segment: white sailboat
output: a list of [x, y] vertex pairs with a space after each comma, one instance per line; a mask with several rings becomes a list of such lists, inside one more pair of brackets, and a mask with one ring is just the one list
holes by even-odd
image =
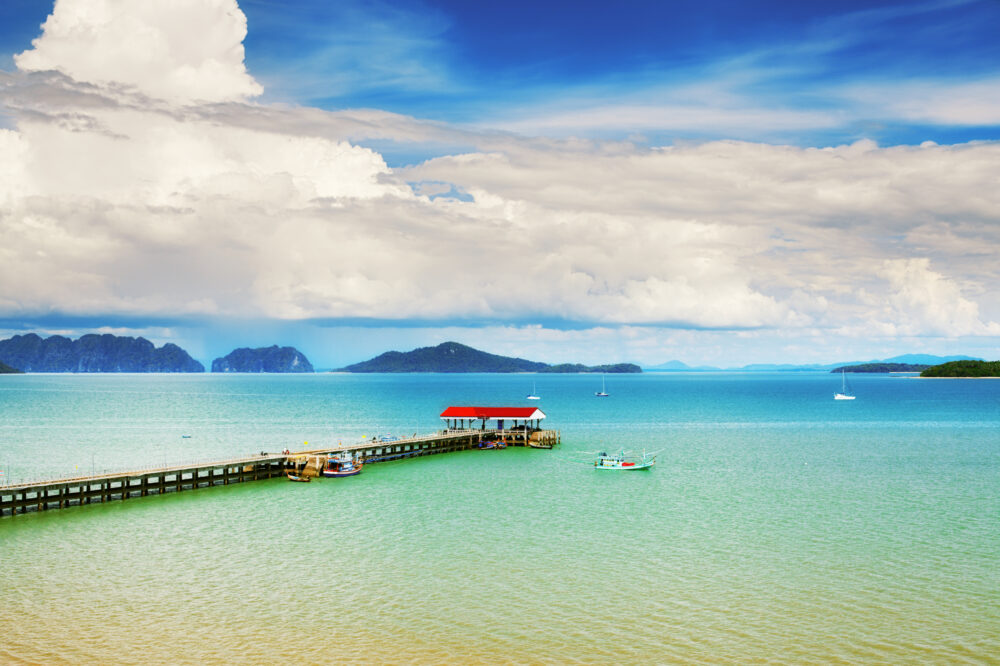
[[609, 394], [606, 391], [605, 382], [605, 378], [602, 373], [602, 388], [600, 392], [595, 392], [595, 397], [608, 397]]
[[842, 372], [842, 388], [841, 392], [835, 393], [834, 398], [836, 400], [854, 400], [855, 396], [851, 394], [848, 390], [846, 386], [846, 379], [843, 369]]
[[533, 385], [532, 390], [530, 394], [526, 396], [526, 399], [531, 400], [540, 400], [540, 396], [537, 395], [536, 390], [535, 382], [533, 382]]

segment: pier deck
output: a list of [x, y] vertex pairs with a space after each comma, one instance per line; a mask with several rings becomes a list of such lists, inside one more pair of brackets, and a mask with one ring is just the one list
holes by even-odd
[[555, 431], [537, 431], [528, 439], [501, 430], [448, 430], [426, 435], [394, 439], [390, 441], [374, 440], [341, 446], [282, 453], [265, 452], [222, 460], [145, 469], [0, 485], [0, 516], [139, 497], [221, 485], [268, 479], [285, 475], [286, 471], [297, 469], [308, 475], [316, 475], [326, 457], [332, 454], [351, 453], [368, 464], [404, 458], [475, 449], [484, 438], [505, 439], [509, 445], [533, 445], [544, 443], [546, 448], [559, 441], [559, 433]]

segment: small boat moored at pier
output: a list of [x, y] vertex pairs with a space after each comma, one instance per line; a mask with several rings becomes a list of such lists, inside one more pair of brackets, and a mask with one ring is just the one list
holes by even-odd
[[330, 456], [327, 460], [321, 472], [322, 476], [330, 478], [336, 478], [357, 475], [362, 471], [363, 465], [360, 461], [356, 461], [353, 456], [347, 453], [343, 453], [338, 456]]
[[297, 482], [310, 482], [311, 478], [307, 476], [296, 474], [292, 472], [288, 472], [287, 477], [290, 481]]
[[627, 458], [624, 450], [620, 450], [617, 454], [611, 455], [606, 452], [599, 453], [597, 459], [594, 463], [595, 469], [634, 470], [648, 469], [652, 468], [655, 463], [655, 458], [656, 452], [652, 453], [647, 453], [644, 451], [641, 457], [636, 459], [631, 459]]

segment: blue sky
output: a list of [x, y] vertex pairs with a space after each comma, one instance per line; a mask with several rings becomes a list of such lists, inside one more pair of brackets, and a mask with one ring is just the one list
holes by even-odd
[[[1000, 65], [1000, 42], [994, 37], [1000, 20], [1000, 3], [990, 0], [953, 0], [815, 3], [705, 0], [613, 3], [539, 2], [476, 3], [460, 2], [334, 2], [299, 0], [245, 0], [238, 5], [247, 16], [246, 64], [267, 91], [263, 98], [332, 109], [367, 107], [452, 123], [472, 125], [511, 122], [537, 110], [622, 101], [658, 105], [701, 93], [718, 109], [750, 102], [765, 109], [817, 113], [832, 125], [821, 127], [696, 126], [673, 132], [668, 118], [657, 124], [667, 137], [756, 139], [768, 134], [797, 145], [828, 145], [866, 136], [882, 143], [947, 142], [997, 138], [997, 123], [916, 121], [852, 94], [858, 88], [955, 85], [995, 79]], [[53, 6], [44, 0], [6, 0], [0, 7], [0, 68], [13, 70], [12, 55], [27, 48]], [[590, 128], [590, 133], [612, 136], [630, 131], [610, 123]]]
[[[467, 2], [245, 0], [238, 5], [247, 16], [246, 65], [266, 90], [262, 99], [329, 109], [372, 108], [458, 125], [554, 133], [542, 120], [552, 114], [621, 105], [645, 107], [647, 113], [616, 121], [599, 115], [555, 133], [642, 141], [661, 145], [679, 140], [742, 139], [820, 146], [870, 138], [881, 144], [996, 140], [1000, 131], [996, 117], [900, 109], [892, 95], [946, 94], [957, 85], [994, 85], [1000, 66], [1000, 41], [994, 37], [1000, 21], [1000, 4], [992, 0], [952, 0], [816, 3], [765, 1], [700, 1], [596, 3], [546, 2], [471, 3]], [[0, 69], [13, 70], [12, 55], [27, 48], [53, 6], [44, 0], [6, 0], [0, 7]], [[697, 122], [654, 111], [679, 107], [712, 112]], [[746, 117], [749, 109], [773, 118]]]
[[327, 108], [371, 107], [454, 123], [532, 128], [530, 118], [556, 110], [595, 107], [610, 103], [656, 106], [682, 105], [738, 113], [749, 108], [803, 115], [790, 129], [779, 122], [674, 122], [668, 117], [625, 123], [599, 120], [572, 130], [585, 135], [618, 138], [642, 134], [647, 141], [662, 143], [684, 138], [774, 140], [801, 145], [829, 145], [868, 137], [882, 143], [951, 142], [997, 138], [997, 124], [904, 116], [859, 93], [908, 85], [937, 87], [994, 78], [1000, 61], [996, 27], [1000, 22], [1000, 4], [993, 2], [738, 2], [508, 3], [494, 5], [467, 2], [279, 3], [256, 0], [242, 4], [250, 25], [247, 63], [274, 97]]
[[1000, 138], [1000, 2], [931, 0], [914, 2], [719, 2], [527, 3], [180, 0], [174, 3], [5, 0], [0, 6], [0, 238], [8, 256], [0, 277], [0, 335], [28, 330], [75, 335], [100, 329], [179, 343], [205, 362], [236, 347], [297, 343], [320, 368], [346, 364], [378, 353], [454, 339], [491, 351], [548, 361], [738, 364], [757, 362], [862, 360], [912, 352], [1000, 356], [1000, 279], [990, 252], [999, 240], [997, 151]]

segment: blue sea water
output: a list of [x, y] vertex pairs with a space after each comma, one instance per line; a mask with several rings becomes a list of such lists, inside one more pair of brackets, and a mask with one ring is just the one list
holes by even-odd
[[[852, 376], [856, 401], [833, 401], [841, 377], [822, 373], [704, 374], [608, 375], [606, 399], [593, 397], [601, 379], [585, 375], [29, 375], [0, 377], [0, 470], [12, 481], [350, 442], [377, 434], [409, 435], [439, 429], [438, 415], [448, 404], [537, 405], [564, 440], [558, 449], [465, 452], [368, 466], [361, 476], [299, 485], [276, 480], [0, 519], [0, 661], [23, 663], [389, 662], [396, 663], [996, 663], [1000, 643], [1000, 380], [930, 380], [897, 375]], [[654, 471], [636, 473], [600, 472], [587, 465], [593, 451], [616, 448], [661, 450]], [[533, 384], [542, 401], [524, 401]]]

